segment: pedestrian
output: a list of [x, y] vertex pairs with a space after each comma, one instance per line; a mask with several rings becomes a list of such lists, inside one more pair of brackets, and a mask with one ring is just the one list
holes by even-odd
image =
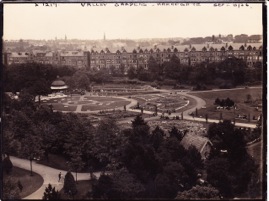
[[62, 174], [61, 176], [61, 171], [58, 176], [59, 176], [59, 181], [57, 182], [60, 182]]

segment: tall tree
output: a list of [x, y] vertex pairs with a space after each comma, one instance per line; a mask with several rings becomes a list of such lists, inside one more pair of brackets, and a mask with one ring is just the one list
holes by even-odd
[[68, 171], [65, 176], [64, 180], [64, 184], [63, 188], [65, 193], [66, 193], [74, 198], [74, 197], [77, 193], [77, 190], [76, 183], [72, 174], [70, 171]]
[[180, 131], [179, 131], [174, 125], [170, 131], [169, 130], [170, 137], [174, 137], [178, 140], [181, 141], [183, 139], [184, 135], [184, 133]]
[[163, 130], [158, 126], [156, 126], [156, 127], [152, 132], [150, 139], [150, 140], [152, 144], [156, 151], [159, 147], [160, 147], [164, 139], [163, 140], [164, 135], [165, 135]]

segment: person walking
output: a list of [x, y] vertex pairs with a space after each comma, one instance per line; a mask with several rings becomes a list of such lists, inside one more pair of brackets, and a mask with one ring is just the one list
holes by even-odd
[[61, 173], [61, 171], [58, 176], [59, 177], [59, 181], [57, 182], [60, 182], [62, 176]]

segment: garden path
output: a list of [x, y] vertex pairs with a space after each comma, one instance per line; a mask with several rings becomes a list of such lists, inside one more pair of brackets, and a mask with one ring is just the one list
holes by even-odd
[[[53, 168], [41, 164], [37, 164], [34, 160], [32, 163], [33, 171], [39, 174], [43, 177], [44, 181], [42, 186], [36, 191], [30, 195], [22, 199], [42, 199], [45, 189], [48, 185], [50, 183], [56, 190], [60, 191], [63, 187], [63, 178], [59, 183], [58, 180], [58, 174], [61, 172], [63, 176], [68, 172], [66, 171]], [[30, 164], [29, 160], [19, 158], [12, 156], [10, 156], [10, 160], [12, 161], [13, 165], [20, 168], [25, 169], [30, 171]], [[90, 173], [77, 173], [77, 180], [89, 180], [90, 178]], [[98, 178], [100, 177], [101, 172], [96, 172], [92, 173]], [[72, 173], [75, 178], [75, 174], [73, 171]]]

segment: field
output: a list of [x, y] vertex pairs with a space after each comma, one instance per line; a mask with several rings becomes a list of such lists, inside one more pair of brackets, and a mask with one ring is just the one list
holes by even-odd
[[58, 103], [57, 104], [53, 104], [53, 109], [59, 111], [72, 111], [72, 112], [76, 110], [77, 106], [71, 105], [65, 105]]
[[115, 100], [115, 99], [112, 100], [103, 100], [95, 101], [91, 103], [85, 104], [83, 105], [81, 110], [84, 111], [91, 110], [89, 111], [99, 110], [116, 109], [114, 108], [122, 107], [123, 110], [124, 105], [128, 105], [130, 102], [125, 100], [119, 99]]
[[[262, 89], [260, 88], [245, 88], [247, 89], [243, 89], [216, 91], [204, 92], [200, 92], [190, 93], [205, 100], [206, 104], [206, 108], [201, 108], [203, 109], [198, 110], [198, 116], [203, 116], [204, 118], [206, 114], [208, 114], [208, 118], [215, 119], [219, 119], [221, 114], [219, 113], [222, 113], [222, 118], [232, 120], [239, 115], [250, 115], [250, 121], [251, 123], [255, 123], [257, 121], [253, 119], [253, 117], [257, 118], [261, 113], [261, 108], [260, 108], [262, 101], [261, 102], [262, 96]], [[234, 101], [237, 107], [234, 111], [234, 109], [229, 110], [223, 109], [216, 109], [216, 105], [214, 105], [215, 100], [216, 98], [223, 99], [229, 98]], [[253, 103], [245, 103], [246, 100], [248, 95], [250, 95], [252, 102]], [[236, 119], [236, 121], [241, 122], [248, 122], [248, 120], [246, 119]], [[259, 106], [259, 110], [255, 109]]]
[[[37, 190], [41, 187], [44, 181], [42, 177], [38, 174], [34, 172], [33, 171], [33, 176], [30, 176], [30, 171], [25, 170], [17, 167], [13, 167], [12, 171], [10, 175], [17, 181], [20, 180], [21, 183], [23, 187], [22, 191], [20, 194], [21, 198], [23, 198], [31, 194]], [[3, 173], [3, 177], [5, 178], [7, 176], [6, 173]]]

